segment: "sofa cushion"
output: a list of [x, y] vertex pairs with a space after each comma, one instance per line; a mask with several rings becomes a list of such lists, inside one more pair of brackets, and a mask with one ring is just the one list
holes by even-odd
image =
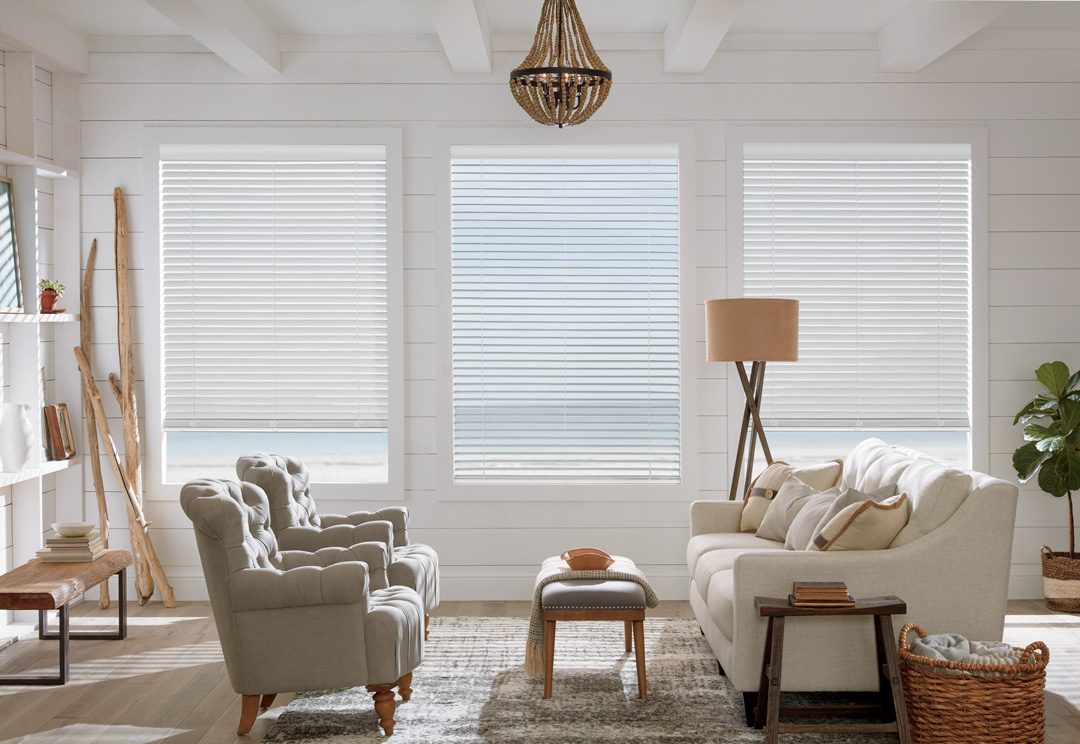
[[773, 498], [789, 476], [793, 475], [817, 491], [822, 491], [834, 486], [840, 481], [843, 471], [843, 461], [839, 459], [819, 464], [795, 468], [781, 461], [775, 461], [754, 478], [750, 489], [746, 495], [743, 512], [740, 521], [740, 532], [755, 532], [760, 526]]
[[844, 487], [867, 491], [875, 490], [883, 486], [896, 483], [918, 454], [905, 448], [889, 445], [879, 439], [869, 438], [855, 446], [848, 455], [843, 480]]
[[734, 639], [734, 571], [729, 569], [715, 573], [710, 581], [706, 595], [706, 599], [709, 612], [715, 625], [729, 639]]
[[837, 487], [810, 496], [795, 517], [788, 529], [785, 539], [784, 548], [790, 550], [805, 550], [811, 540], [816, 529], [835, 502], [842, 494], [841, 488]]
[[748, 552], [757, 552], [761, 550], [780, 550], [784, 548], [781, 543], [772, 541], [761, 541], [768, 546], [753, 548], [744, 547], [734, 548], [723, 548], [706, 553], [698, 560], [696, 569], [692, 575], [704, 597], [712, 576], [719, 571], [731, 569], [737, 557]]
[[896, 483], [891, 483], [866, 492], [851, 488], [843, 489], [839, 496], [820, 516], [804, 546], [803, 549], [809, 549], [825, 527], [843, 510], [854, 504], [858, 504], [870, 500], [879, 502], [896, 495], [897, 491]]
[[899, 479], [898, 489], [907, 493], [911, 506], [911, 514], [908, 522], [892, 543], [894, 547], [910, 543], [944, 524], [972, 492], [974, 484], [970, 473], [952, 468], [928, 457], [919, 457], [912, 462]]
[[758, 537], [769, 540], [784, 541], [791, 524], [800, 511], [819, 490], [808, 485], [792, 474], [783, 484], [772, 501], [756, 533]]
[[880, 503], [869, 498], [860, 503], [850, 505], [842, 510], [823, 527], [810, 544], [809, 549], [819, 551], [834, 550], [882, 550], [888, 547], [899, 532], [907, 523], [910, 512], [906, 494], [902, 493]]
[[711, 551], [727, 548], [754, 549], [774, 549], [780, 547], [777, 543], [759, 538], [751, 533], [709, 533], [691, 537], [687, 547], [687, 561], [689, 576], [694, 577], [698, 561], [704, 555]]

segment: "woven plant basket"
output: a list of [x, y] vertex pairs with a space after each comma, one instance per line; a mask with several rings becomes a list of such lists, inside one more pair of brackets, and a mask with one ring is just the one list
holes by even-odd
[[1071, 613], [1080, 613], [1080, 558], [1070, 558], [1067, 553], [1056, 553], [1047, 546], [1043, 546], [1041, 555], [1044, 592], [1049, 608], [1056, 611]]
[[931, 659], [911, 654], [907, 636], [912, 629], [922, 638], [927, 634], [914, 623], [902, 627], [899, 640], [904, 694], [913, 744], [1040, 744], [1044, 743], [1045, 723], [1044, 697], [1045, 669], [1049, 659], [1049, 650], [1043, 642], [1036, 642], [1023, 649], [1020, 663], [1015, 665], [977, 665]]

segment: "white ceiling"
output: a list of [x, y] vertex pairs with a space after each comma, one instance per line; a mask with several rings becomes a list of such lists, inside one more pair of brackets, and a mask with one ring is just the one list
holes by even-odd
[[[281, 34], [431, 33], [435, 31], [423, 0], [245, 0]], [[911, 0], [742, 0], [731, 30], [738, 32], [876, 32]], [[36, 4], [73, 29], [92, 35], [173, 35], [185, 32], [143, 0], [34, 0]], [[578, 7], [591, 32], [663, 32], [677, 0], [579, 0]], [[1019, 2], [992, 25], [1022, 28], [1080, 27], [1080, 0], [1054, 2]], [[533, 31], [543, 0], [485, 0], [492, 32], [529, 33]]]

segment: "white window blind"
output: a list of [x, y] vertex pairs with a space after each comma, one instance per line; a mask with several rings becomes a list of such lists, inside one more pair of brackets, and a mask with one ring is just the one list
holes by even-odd
[[387, 428], [388, 407], [387, 278], [387, 190], [385, 157], [366, 159], [199, 159], [189, 157], [161, 160], [161, 188], [163, 368], [164, 430], [252, 430], [257, 431], [378, 430]]
[[457, 482], [678, 482], [680, 478], [680, 360], [678, 174], [677, 159], [643, 157], [493, 158], [454, 157], [452, 165], [453, 471]]
[[916, 429], [966, 429], [970, 428], [971, 293], [971, 170], [969, 158], [828, 159], [822, 158], [744, 159], [744, 290], [746, 295], [800, 298], [800, 357], [798, 363], [769, 365], [763, 411], [767, 426], [793, 428]]

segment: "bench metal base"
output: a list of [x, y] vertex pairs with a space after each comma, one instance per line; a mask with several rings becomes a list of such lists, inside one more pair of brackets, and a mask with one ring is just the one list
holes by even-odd
[[58, 607], [59, 619], [59, 631], [50, 631], [47, 626], [48, 618], [46, 610], [39, 610], [38, 638], [42, 640], [59, 640], [59, 661], [57, 675], [38, 675], [28, 674], [5, 676], [0, 676], [0, 685], [20, 685], [53, 686], [66, 684], [69, 674], [69, 640], [124, 640], [127, 635], [126, 580], [126, 569], [122, 569], [115, 575], [118, 579], [118, 627], [116, 631], [85, 631], [71, 632], [69, 628], [69, 608], [67, 604]]

